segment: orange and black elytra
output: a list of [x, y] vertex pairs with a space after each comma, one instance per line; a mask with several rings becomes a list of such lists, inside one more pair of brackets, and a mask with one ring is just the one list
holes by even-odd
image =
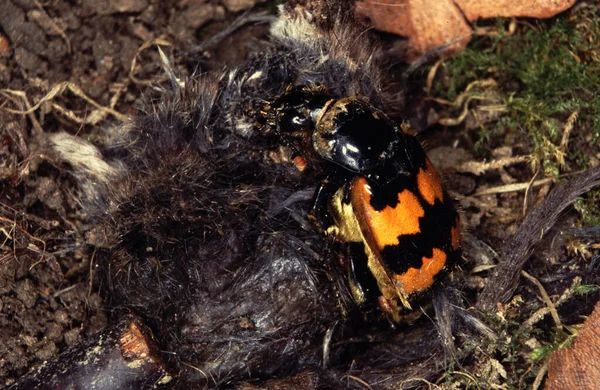
[[[360, 97], [331, 98], [323, 86], [299, 86], [292, 89], [278, 99], [279, 115], [273, 121], [279, 134], [296, 135], [302, 140], [299, 144], [311, 146], [304, 156], [330, 163], [324, 171], [326, 177], [317, 191], [312, 213], [325, 233], [346, 246], [348, 269], [348, 283], [354, 299], [360, 306], [373, 301], [394, 321], [399, 322], [416, 301], [455, 266], [460, 256], [460, 237], [459, 216], [443, 187], [440, 176], [428, 158], [416, 137], [406, 125], [399, 126], [384, 113]], [[302, 170], [309, 163], [303, 158]]]

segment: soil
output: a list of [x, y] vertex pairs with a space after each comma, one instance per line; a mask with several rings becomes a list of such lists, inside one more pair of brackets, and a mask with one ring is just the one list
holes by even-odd
[[[60, 93], [58, 97], [27, 117], [3, 112], [0, 153], [0, 218], [2, 249], [0, 256], [0, 386], [10, 384], [40, 362], [50, 359], [106, 326], [108, 316], [90, 278], [94, 254], [89, 245], [94, 241], [94, 229], [75, 202], [73, 180], [66, 171], [39, 151], [44, 148], [42, 134], [61, 130], [88, 135], [93, 141], [96, 134], [90, 106], [72, 91]], [[213, 2], [182, 0], [171, 4], [150, 0], [90, 1], [57, 1], [43, 4], [33, 0], [7, 0], [0, 3], [0, 87], [23, 92], [29, 104], [13, 95], [4, 95], [14, 109], [25, 110], [38, 101], [54, 86], [69, 82], [100, 105], [113, 108], [118, 113], [131, 113], [135, 103], [161, 71], [155, 42], [161, 42], [167, 55], [177, 54], [176, 64], [182, 72], [205, 72], [222, 63], [235, 64], [242, 61], [255, 40], [266, 35], [267, 25], [251, 24], [234, 31], [222, 41], [199, 52], [188, 51], [207, 37], [213, 36], [257, 3], [252, 0]], [[102, 117], [102, 127], [119, 119], [110, 115]], [[70, 114], [60, 115], [51, 104], [59, 105]], [[268, 9], [264, 4], [255, 11]]]
[[[9, 385], [40, 363], [52, 358], [106, 326], [109, 316], [90, 276], [94, 266], [94, 237], [99, 234], [76, 202], [74, 182], [68, 171], [44, 152], [44, 133], [63, 131], [81, 135], [93, 142], [101, 143], [102, 132], [97, 129], [119, 121], [122, 115], [135, 113], [134, 103], [162, 76], [157, 43], [182, 75], [205, 72], [240, 63], [256, 41], [267, 36], [267, 24], [249, 23], [230, 33], [221, 41], [202, 47], [197, 46], [229, 26], [247, 10], [275, 13], [273, 4], [246, 0], [182, 0], [171, 2], [152, 0], [93, 0], [39, 2], [35, 0], [2, 0], [0, 4], [0, 87], [6, 89], [0, 99], [2, 107], [26, 113], [0, 111], [0, 328], [0, 386]], [[473, 238], [465, 248], [467, 258], [476, 259], [469, 269], [498, 257], [497, 253], [516, 231], [523, 217], [524, 193], [489, 194], [475, 198], [469, 196], [480, 190], [514, 182], [528, 182], [534, 176], [525, 162], [483, 175], [464, 174], [452, 168], [473, 159], [470, 149], [475, 142], [466, 125], [451, 129], [436, 127], [423, 133], [424, 141], [429, 140], [432, 159], [446, 175], [447, 187], [459, 200], [467, 235]], [[559, 243], [535, 254], [532, 264], [547, 258], [557, 259], [549, 266], [542, 266], [536, 276], [551, 282], [551, 294], [560, 294], [569, 284], [551, 277], [567, 260], [580, 270], [584, 266]], [[488, 150], [490, 154], [502, 157], [528, 152], [526, 137], [511, 135], [514, 147], [507, 150], [500, 134]], [[582, 314], [588, 314], [597, 298], [568, 306], [566, 322], [577, 322]], [[568, 228], [575, 224], [578, 215], [571, 212], [561, 220], [560, 227]], [[545, 186], [529, 195], [532, 205], [542, 199], [549, 186]], [[476, 274], [469, 279], [471, 291], [478, 291], [483, 279]], [[536, 301], [537, 288], [521, 290], [525, 300]], [[52, 98], [37, 105], [56, 86], [63, 86]], [[583, 272], [587, 283], [598, 283], [597, 275]], [[386, 37], [390, 51], [397, 46], [397, 38]], [[448, 148], [457, 141], [462, 148]], [[89, 104], [84, 95], [98, 104]]]

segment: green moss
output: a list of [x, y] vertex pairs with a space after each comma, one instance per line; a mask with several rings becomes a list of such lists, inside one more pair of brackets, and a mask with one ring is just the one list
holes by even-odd
[[574, 206], [581, 216], [581, 222], [583, 226], [600, 226], [600, 190], [592, 190], [580, 198], [575, 201]]
[[[565, 326], [561, 329], [555, 328], [551, 342], [545, 344], [531, 352], [529, 356], [531, 363], [536, 363], [544, 360], [549, 357], [552, 352], [570, 346], [573, 342], [578, 334], [577, 328], [572, 326]], [[597, 285], [579, 285], [574, 288], [573, 292], [577, 295], [584, 295], [593, 293], [599, 290]]]
[[581, 286], [577, 286], [574, 290], [575, 293], [581, 295], [590, 294], [595, 292], [599, 290], [599, 286], [595, 285], [579, 285]]
[[[495, 105], [499, 102], [506, 104], [506, 111], [495, 123], [487, 123], [468, 134], [475, 141], [474, 150], [476, 156], [490, 158], [492, 149], [506, 145], [514, 139], [523, 140], [533, 157], [532, 161], [533, 169], [541, 169], [546, 176], [558, 178], [563, 173], [582, 171], [589, 168], [592, 161], [597, 162], [600, 157], [600, 14], [596, 6], [584, 5], [549, 20], [535, 20], [519, 23], [514, 35], [503, 34], [507, 21], [497, 20], [498, 35], [490, 37], [480, 37], [471, 44], [469, 48], [456, 57], [446, 61], [440, 70], [432, 91], [433, 96], [453, 101], [464, 92], [468, 85], [477, 80], [492, 79], [498, 83], [495, 88], [475, 92], [479, 95], [486, 94]], [[600, 225], [600, 197], [597, 192], [585, 196], [577, 205], [585, 225]], [[568, 119], [573, 113], [578, 113], [568, 140], [568, 147], [561, 149], [563, 134]], [[463, 108], [455, 108], [449, 116], [457, 116]], [[486, 102], [471, 101], [470, 109]]]
[[[550, 20], [520, 23], [513, 35], [501, 35], [507, 23], [499, 19], [497, 27], [500, 35], [475, 39], [468, 49], [456, 57], [446, 61], [438, 71], [431, 95], [454, 102], [474, 81], [492, 79], [496, 81], [496, 88], [472, 89], [467, 93], [488, 96], [489, 101], [473, 100], [469, 107], [477, 111], [477, 105], [504, 104], [506, 108], [502, 116], [475, 129], [463, 130], [469, 132], [467, 136], [475, 141], [475, 153], [488, 157], [493, 149], [511, 144], [515, 138], [522, 144], [519, 150], [528, 150], [534, 157], [534, 169], [540, 168], [546, 176], [558, 178], [562, 175], [588, 169], [600, 156], [600, 15], [596, 7], [581, 7]], [[532, 384], [543, 363], [552, 352], [570, 343], [576, 330], [568, 326], [550, 331], [537, 324], [532, 327], [523, 326], [523, 322], [539, 309], [534, 305], [511, 305], [504, 309], [504, 319], [488, 318], [487, 322], [499, 336], [495, 341], [477, 347], [482, 351], [479, 359], [494, 359], [510, 374], [507, 379], [498, 381], [508, 388], [518, 388], [526, 384]], [[586, 194], [576, 202], [575, 207], [581, 216], [580, 223], [585, 226], [600, 226], [600, 189]], [[566, 149], [561, 148], [565, 126], [573, 113], [577, 113]], [[596, 286], [576, 286], [577, 294], [595, 291]], [[462, 382], [466, 388], [473, 384], [457, 375], [451, 375], [452, 382]], [[456, 117], [461, 113], [462, 106], [450, 109], [449, 116]], [[447, 105], [439, 105], [440, 111], [449, 110]], [[479, 388], [489, 388], [484, 384], [478, 383]]]
[[571, 137], [577, 139], [592, 134], [584, 140], [589, 146], [589, 151], [598, 150], [600, 137], [600, 43], [600, 17], [597, 10], [586, 7], [548, 21], [533, 21], [534, 25], [520, 24], [514, 35], [502, 35], [505, 22], [498, 21], [499, 35], [492, 38], [483, 38], [455, 58], [445, 62], [446, 80], [436, 84], [432, 95], [453, 101], [472, 81], [491, 78], [497, 81], [498, 87], [492, 97], [503, 99], [507, 107], [506, 115], [490, 128], [481, 131], [479, 135], [479, 148], [487, 144], [490, 148], [491, 135], [508, 132], [525, 131], [531, 141], [531, 148], [536, 163], [544, 169], [546, 174], [555, 176], [566, 169], [577, 170], [585, 168], [588, 161], [585, 154], [580, 152], [574, 159], [568, 150], [565, 166], [561, 164], [559, 148], [566, 119], [574, 112], [580, 112]]
[[544, 360], [548, 358], [554, 351], [570, 346], [574, 340], [578, 333], [576, 329], [572, 327], [568, 326], [554, 332], [553, 342], [544, 345], [540, 347], [535, 349], [529, 354], [529, 358], [532, 363], [536, 363]]

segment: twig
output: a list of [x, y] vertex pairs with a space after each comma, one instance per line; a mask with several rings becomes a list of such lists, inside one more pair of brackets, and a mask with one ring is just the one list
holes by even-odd
[[145, 86], [151, 86], [164, 81], [168, 79], [168, 76], [163, 75], [149, 80], [145, 80], [137, 78], [135, 70], [137, 63], [138, 56], [144, 51], [154, 46], [165, 46], [170, 47], [173, 45], [163, 37], [160, 37], [144, 42], [137, 50], [135, 55], [132, 60], [129, 73], [129, 77], [135, 84]]
[[481, 190], [473, 194], [472, 196], [480, 196], [501, 193], [515, 192], [518, 191], [525, 190], [531, 187], [537, 187], [545, 184], [550, 183], [555, 179], [552, 178], [544, 178], [536, 181], [532, 183], [518, 183], [499, 186]]
[[[470, 83], [465, 89], [454, 101], [450, 101], [445, 99], [437, 98], [429, 98], [426, 100], [431, 100], [441, 104], [456, 107], [460, 107], [464, 105], [463, 103], [470, 98], [475, 98], [475, 95], [470, 95], [469, 93], [472, 89], [476, 87], [483, 88], [494, 88], [497, 86], [497, 82], [493, 79], [489, 78], [484, 80], [477, 80]], [[480, 96], [479, 99], [490, 98], [485, 96]]]
[[[520, 327], [526, 329], [531, 328], [534, 324], [538, 322], [544, 318], [546, 314], [550, 313], [550, 308], [547, 306], [541, 308], [531, 315]], [[555, 307], [559, 307], [561, 305], [569, 299], [574, 295], [574, 289], [581, 284], [581, 277], [576, 277], [570, 287], [564, 291], [554, 304]]]
[[520, 272], [532, 253], [534, 248], [544, 236], [556, 223], [562, 212], [580, 196], [594, 187], [600, 184], [600, 167], [595, 167], [562, 184], [554, 189], [538, 207], [529, 213], [510, 241], [506, 243], [503, 252], [503, 259], [493, 271], [488, 279], [485, 287], [479, 295], [476, 307], [481, 310], [493, 310], [497, 303], [508, 301], [513, 294], [518, 285]]
[[578, 119], [579, 111], [577, 110], [571, 114], [567, 120], [563, 129], [563, 135], [558, 149], [559, 153], [557, 157], [558, 161], [561, 166], [565, 166], [565, 156], [567, 151], [569, 138], [572, 131], [575, 123]]
[[42, 5], [36, 0], [34, 2], [39, 9], [44, 15], [47, 19], [47, 20], [59, 35], [65, 40], [67, 47], [67, 53], [71, 54], [71, 44], [66, 34], [54, 21], [45, 11]]
[[[27, 115], [32, 113], [38, 109], [44, 103], [52, 100], [57, 96], [61, 94], [66, 90], [71, 92], [99, 110], [104, 113], [112, 115], [121, 121], [125, 121], [128, 117], [108, 107], [104, 107], [89, 97], [76, 85], [70, 82], [63, 82], [56, 85], [32, 107], [27, 104], [28, 109], [25, 111], [12, 109], [4, 107], [2, 109], [10, 113], [20, 115]], [[28, 103], [26, 95], [23, 91], [12, 90], [8, 89], [2, 89], [0, 92], [7, 94], [21, 97], [27, 103]], [[79, 122], [92, 124], [96, 123], [89, 120], [82, 119], [75, 117]], [[66, 109], [53, 104], [53, 107], [60, 111], [61, 113], [65, 113]]]
[[532, 385], [532, 390], [536, 390], [540, 388], [542, 381], [548, 370], [549, 362], [548, 360], [545, 360], [537, 374], [533, 384]]
[[431, 90], [433, 86], [433, 82], [435, 78], [435, 76], [439, 68], [445, 59], [441, 58], [431, 67], [431, 68], [428, 74], [426, 82], [426, 87], [425, 91], [427, 96], [431, 96]]
[[542, 284], [534, 277], [528, 274], [526, 271], [522, 270], [521, 273], [524, 277], [536, 285], [538, 288], [542, 297], [542, 299], [548, 308], [557, 328], [562, 330], [563, 326], [558, 313], [556, 307], [550, 298]]
[[535, 181], [535, 179], [539, 173], [539, 167], [529, 182], [529, 184], [525, 191], [523, 202], [523, 206], [522, 215], [526, 217], [527, 205], [527, 201], [530, 189], [532, 188], [533, 184]]
[[458, 172], [466, 172], [471, 173], [478, 176], [490, 170], [499, 169], [515, 164], [529, 161], [531, 159], [531, 155], [522, 155], [524, 156], [507, 157], [499, 158], [495, 160], [489, 162], [485, 162], [469, 161], [460, 165], [456, 170]]
[[[39, 122], [33, 113], [34, 110], [31, 109], [31, 105], [24, 91], [19, 91], [5, 92], [5, 90], [0, 90], [0, 93], [4, 96], [9, 100], [13, 101], [15, 104], [24, 103], [27, 110], [22, 114], [26, 114], [30, 119], [34, 129], [39, 136], [44, 132]], [[3, 107], [5, 106], [1, 104], [0, 109], [4, 110], [10, 113], [11, 109]], [[17, 103], [15, 97], [21, 98], [22, 102]], [[20, 113], [16, 111], [12, 113]]]

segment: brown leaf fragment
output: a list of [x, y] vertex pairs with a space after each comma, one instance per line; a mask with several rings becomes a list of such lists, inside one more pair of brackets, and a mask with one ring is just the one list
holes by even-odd
[[523, 1], [503, 0], [497, 0], [493, 2], [485, 2], [473, 0], [454, 0], [453, 2], [461, 9], [468, 20], [473, 21], [479, 18], [512, 17], [523, 17], [548, 18], [566, 10], [574, 4], [576, 0], [527, 0]]
[[581, 330], [573, 345], [554, 352], [550, 357], [549, 362], [548, 375], [545, 390], [580, 389], [600, 389], [600, 303], [597, 303], [593, 312], [585, 321]]
[[355, 14], [360, 19], [367, 23], [372, 25], [375, 29], [396, 34], [403, 36], [412, 36], [414, 29], [410, 18], [408, 0], [388, 0], [372, 1], [367, 0], [356, 2]]
[[414, 59], [423, 53], [460, 38], [464, 38], [445, 49], [446, 54], [456, 53], [464, 49], [470, 40], [471, 29], [461, 12], [451, 1], [422, 0], [366, 0], [357, 2], [355, 12], [359, 19], [367, 20], [375, 29], [407, 37], [409, 38], [409, 51], [407, 55], [410, 59]]
[[416, 0], [409, 0], [409, 15], [416, 35], [411, 36], [412, 48], [419, 53], [424, 53], [443, 44], [459, 39], [461, 40], [453, 44], [444, 51], [447, 53], [455, 53], [464, 49], [470, 40], [471, 29], [467, 21], [463, 18], [462, 11], [451, 1], [429, 1], [425, 2]]
[[407, 54], [408, 60], [413, 60], [422, 54], [454, 41], [449, 47], [444, 49], [443, 53], [454, 54], [464, 49], [470, 40], [472, 29], [470, 23], [480, 18], [507, 17], [528, 17], [545, 18], [553, 16], [567, 9], [574, 4], [576, 0], [529, 0], [522, 2], [515, 2], [511, 0], [502, 0], [491, 2], [485, 2], [469, 0], [365, 0], [356, 2], [355, 14], [358, 18], [367, 22], [375, 29], [403, 36], [409, 38], [409, 50]]

